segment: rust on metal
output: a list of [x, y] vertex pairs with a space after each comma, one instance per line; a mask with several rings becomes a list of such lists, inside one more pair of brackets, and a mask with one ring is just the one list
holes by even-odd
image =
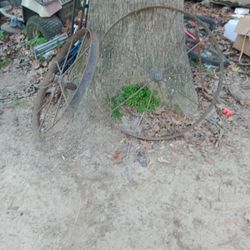
[[[120, 131], [129, 136], [134, 137], [138, 139], [150, 141], [158, 141], [174, 139], [182, 136], [189, 131], [193, 129], [205, 119], [214, 107], [219, 97], [220, 91], [222, 90], [223, 82], [223, 73], [224, 69], [223, 56], [215, 37], [206, 24], [205, 24], [195, 16], [183, 10], [169, 6], [161, 5], [156, 5], [154, 6], [150, 6], [138, 9], [130, 12], [122, 17], [112, 24], [105, 34], [103, 36], [100, 42], [100, 45], [110, 33], [114, 27], [125, 20], [126, 18], [140, 14], [140, 13], [155, 10], [168, 10], [176, 12], [184, 15], [196, 21], [200, 25], [204, 28], [213, 44], [214, 47], [217, 51], [220, 59], [219, 74], [219, 80], [217, 88], [209, 105], [206, 109], [200, 116], [200, 117], [193, 122], [193, 124], [185, 128], [178, 132], [169, 135], [165, 135], [158, 137], [150, 137], [139, 135], [135, 132], [124, 129]], [[95, 100], [98, 100], [97, 95]], [[94, 91], [94, 92], [96, 96], [96, 91]], [[95, 80], [94, 83], [95, 85]]]
[[68, 105], [66, 107], [56, 123], [42, 134], [46, 135], [50, 135], [56, 132], [62, 128], [69, 120], [73, 118], [74, 113], [78, 106], [80, 102], [81, 98], [92, 82], [99, 54], [99, 40], [96, 34], [91, 32], [87, 29], [83, 28], [70, 37], [59, 51], [56, 56], [49, 65], [49, 69], [41, 86], [37, 94], [33, 111], [32, 124], [34, 129], [37, 134], [41, 135], [41, 119], [41, 113], [44, 106], [44, 102], [47, 89], [51, 86], [54, 80], [55, 74], [58, 68], [58, 63], [62, 62], [68, 54], [69, 50], [73, 44], [77, 42], [81, 38], [88, 34], [90, 38], [88, 55], [85, 64], [86, 64], [83, 72], [82, 73], [81, 81]]

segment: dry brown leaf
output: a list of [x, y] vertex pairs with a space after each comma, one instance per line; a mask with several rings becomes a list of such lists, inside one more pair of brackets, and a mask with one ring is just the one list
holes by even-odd
[[151, 142], [146, 141], [142, 141], [140, 142], [142, 150], [149, 150], [153, 148], [153, 143]]
[[125, 155], [126, 154], [122, 151], [116, 151], [112, 157], [111, 156], [111, 160], [116, 161], [122, 161], [124, 159]]

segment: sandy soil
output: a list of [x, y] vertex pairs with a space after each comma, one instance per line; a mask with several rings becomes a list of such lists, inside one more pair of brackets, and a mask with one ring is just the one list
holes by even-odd
[[[244, 217], [250, 213], [250, 137], [249, 129], [250, 119], [249, 107], [237, 106], [236, 114], [228, 122], [225, 117], [224, 135], [217, 148], [211, 143], [196, 143], [188, 137], [180, 140], [151, 144], [129, 139], [97, 117], [92, 123], [87, 125], [77, 119], [60, 133], [49, 139], [38, 141], [33, 135], [31, 125], [31, 115], [33, 103], [33, 96], [23, 99], [0, 103], [0, 220], [0, 249], [17, 250], [52, 250], [57, 249], [88, 250], [125, 249], [123, 250], [169, 249], [192, 250], [237, 249], [248, 250], [250, 245], [250, 224]], [[19, 91], [27, 82], [27, 75], [19, 69], [12, 69], [8, 72], [1, 72], [1, 91]]]
[[[31, 124], [31, 117], [35, 90], [44, 72], [42, 68], [35, 70], [36, 66], [29, 61], [30, 53], [21, 47], [26, 44], [24, 36], [15, 42], [14, 47], [10, 47], [14, 60], [4, 70], [0, 70], [0, 249], [9, 250], [147, 250], [250, 250], [250, 162], [250, 79], [232, 72], [232, 68], [226, 72], [225, 85], [221, 100], [236, 113], [230, 118], [221, 115], [219, 125], [213, 122], [217, 112], [212, 113], [202, 127], [178, 140], [155, 143], [141, 142], [127, 137], [112, 126], [94, 111], [91, 120], [85, 119], [83, 103], [79, 109], [74, 120], [60, 132], [52, 137], [41, 140], [34, 136]], [[218, 10], [208, 9], [220, 21], [225, 21]], [[237, 59], [238, 55], [233, 51], [230, 44], [228, 49]], [[21, 58], [15, 58], [17, 53]], [[230, 96], [228, 89], [232, 91]]]

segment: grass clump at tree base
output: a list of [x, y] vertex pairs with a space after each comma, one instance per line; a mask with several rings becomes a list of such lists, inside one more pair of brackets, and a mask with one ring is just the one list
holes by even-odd
[[142, 112], [154, 112], [156, 109], [160, 104], [160, 100], [157, 95], [157, 92], [153, 90], [146, 86], [143, 86], [137, 83], [133, 84], [132, 84], [122, 87], [116, 96], [113, 96], [111, 99], [112, 117], [116, 119], [120, 119], [123, 115], [122, 111], [121, 110], [121, 106], [125, 105], [129, 106], [137, 111]]

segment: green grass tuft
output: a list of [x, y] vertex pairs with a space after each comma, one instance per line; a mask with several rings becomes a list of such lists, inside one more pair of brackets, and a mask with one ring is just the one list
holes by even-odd
[[0, 68], [1, 68], [7, 65], [8, 63], [8, 59], [7, 61], [6, 57], [0, 57]]
[[31, 47], [36, 47], [34, 46], [40, 45], [47, 42], [48, 40], [45, 38], [40, 34], [31, 39], [27, 41], [27, 45]]
[[0, 30], [0, 41], [1, 41], [5, 40], [6, 36], [4, 32], [5, 31]]
[[148, 87], [147, 86], [143, 88], [142, 89], [142, 85], [135, 83], [136, 84], [132, 84], [122, 87], [121, 89], [117, 95], [111, 98], [112, 117], [116, 119], [120, 119], [123, 115], [121, 108], [120, 109], [121, 104], [127, 105], [131, 107], [140, 112], [154, 112], [156, 109], [160, 104], [160, 100], [157, 95], [157, 92], [152, 90]]

